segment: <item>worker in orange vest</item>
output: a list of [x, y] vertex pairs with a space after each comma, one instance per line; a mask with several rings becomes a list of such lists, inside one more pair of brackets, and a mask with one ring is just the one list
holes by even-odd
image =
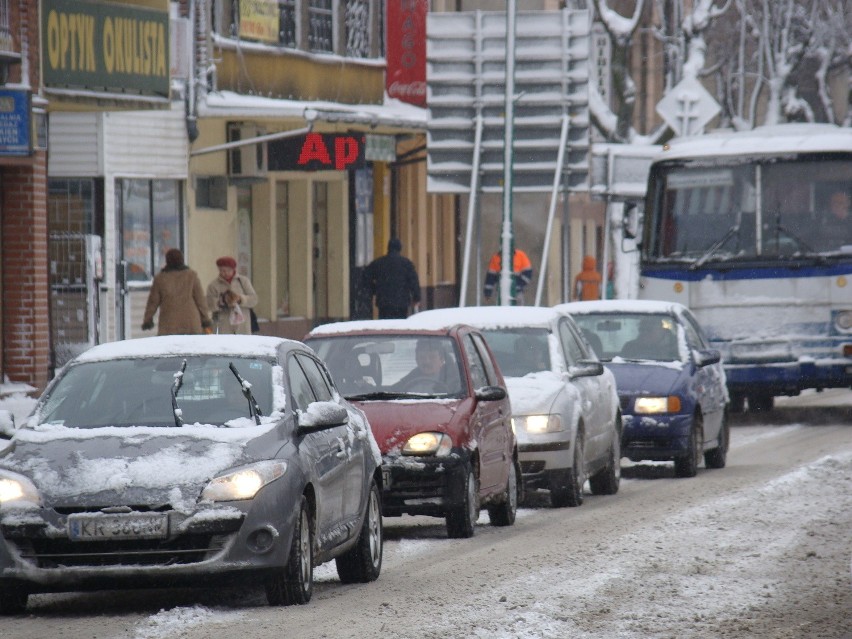
[[576, 276], [575, 281], [574, 299], [584, 301], [601, 299], [600, 291], [602, 278], [596, 269], [596, 261], [593, 256], [587, 255], [583, 259], [581, 272]]
[[[513, 274], [515, 293], [514, 303], [518, 305], [524, 305], [523, 292], [526, 286], [530, 283], [533, 276], [533, 269], [529, 258], [523, 250], [515, 248], [513, 255]], [[500, 278], [502, 259], [502, 251], [498, 251], [491, 257], [486, 275], [483, 293], [486, 299], [490, 299]]]

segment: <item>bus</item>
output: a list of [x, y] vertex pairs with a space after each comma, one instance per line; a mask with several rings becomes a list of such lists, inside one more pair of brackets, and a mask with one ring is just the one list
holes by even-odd
[[805, 389], [852, 388], [852, 163], [852, 129], [825, 124], [786, 124], [756, 128], [749, 132], [720, 132], [678, 139], [664, 146], [650, 166], [639, 245], [639, 298], [676, 301], [688, 307], [703, 325], [714, 347], [719, 349], [724, 363], [732, 412], [771, 410], [776, 396], [796, 395]]

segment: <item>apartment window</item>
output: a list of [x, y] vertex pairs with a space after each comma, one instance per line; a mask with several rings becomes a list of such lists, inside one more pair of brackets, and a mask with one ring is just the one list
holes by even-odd
[[297, 48], [297, 27], [298, 23], [297, 12], [297, 0], [279, 0], [279, 41], [282, 46], [288, 48]]
[[370, 57], [370, 0], [347, 0], [345, 10], [346, 56], [365, 58]]
[[332, 0], [309, 0], [308, 11], [308, 49], [312, 51], [325, 52], [334, 52], [333, 42], [334, 44], [333, 34], [334, 16], [332, 8]]
[[205, 208], [227, 210], [227, 179], [223, 176], [207, 176], [205, 177], [197, 177], [195, 183], [195, 204], [196, 208]]

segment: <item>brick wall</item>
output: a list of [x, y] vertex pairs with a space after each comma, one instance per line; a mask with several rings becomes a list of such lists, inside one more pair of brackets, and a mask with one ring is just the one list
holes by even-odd
[[26, 383], [42, 390], [49, 379], [50, 369], [48, 262], [46, 183], [46, 155], [44, 151], [35, 153], [31, 165], [2, 167], [2, 220], [0, 256], [2, 260], [2, 352], [2, 371], [11, 381]]

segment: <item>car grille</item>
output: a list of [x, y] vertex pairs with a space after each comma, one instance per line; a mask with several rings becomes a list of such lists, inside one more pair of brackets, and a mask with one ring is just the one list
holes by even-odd
[[22, 558], [33, 562], [40, 568], [46, 569], [66, 567], [141, 566], [164, 566], [196, 563], [210, 557], [224, 548], [228, 535], [197, 534], [193, 535], [183, 535], [175, 539], [163, 540], [116, 540], [77, 542], [61, 539], [37, 538], [15, 542]]
[[620, 395], [619, 397], [620, 405], [622, 412], [626, 412], [630, 408], [631, 400], [631, 396], [625, 395]]

